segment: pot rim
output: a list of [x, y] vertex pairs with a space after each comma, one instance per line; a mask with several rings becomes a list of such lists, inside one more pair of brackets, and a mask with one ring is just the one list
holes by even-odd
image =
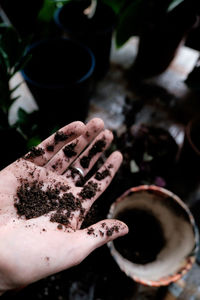
[[113, 214], [115, 207], [129, 195], [136, 192], [145, 191], [149, 191], [147, 190], [153, 191], [162, 196], [169, 197], [173, 198], [186, 212], [189, 218], [190, 223], [194, 234], [194, 248], [188, 256], [187, 261], [184, 266], [180, 267], [175, 274], [173, 274], [163, 277], [158, 280], [151, 280], [143, 279], [138, 277], [133, 274], [129, 274], [124, 267], [120, 264], [118, 262], [113, 251], [120, 255], [114, 246], [113, 241], [110, 242], [106, 245], [109, 247], [111, 254], [115, 260], [122, 271], [126, 273], [126, 275], [130, 277], [135, 281], [144, 285], [159, 287], [160, 286], [165, 286], [171, 283], [176, 281], [186, 274], [191, 268], [196, 259], [197, 254], [198, 250], [199, 238], [199, 233], [193, 216], [186, 204], [176, 195], [172, 192], [164, 188], [154, 185], [139, 185], [141, 186], [132, 187], [125, 191], [121, 196], [117, 198], [115, 202], [114, 201], [110, 207], [109, 212], [107, 216], [109, 218], [113, 218]]
[[67, 87], [71, 87], [79, 84], [85, 81], [92, 76], [93, 73], [95, 68], [96, 62], [95, 57], [91, 49], [85, 45], [80, 42], [77, 41], [70, 38], [58, 37], [54, 37], [56, 38], [47, 38], [39, 40], [35, 42], [28, 46], [26, 53], [27, 55], [33, 49], [37, 48], [38, 46], [58, 41], [61, 41], [70, 43], [81, 48], [90, 56], [91, 60], [91, 65], [88, 71], [79, 79], [73, 83], [69, 84], [65, 83], [66, 84], [46, 84], [40, 83], [30, 78], [26, 72], [26, 67], [23, 69], [21, 71], [23, 77], [26, 81], [34, 86], [51, 90], [59, 88], [64, 89]]

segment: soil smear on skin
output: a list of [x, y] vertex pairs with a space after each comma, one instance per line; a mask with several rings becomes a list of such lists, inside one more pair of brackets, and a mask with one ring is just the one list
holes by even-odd
[[80, 161], [81, 166], [85, 169], [88, 168], [91, 160], [96, 154], [102, 152], [104, 149], [106, 145], [105, 138], [101, 138], [103, 139], [98, 140], [89, 151], [88, 156], [83, 156]]
[[23, 180], [17, 190], [17, 195], [14, 205], [17, 210], [18, 215], [27, 219], [35, 218], [40, 216], [45, 215], [50, 212], [53, 212], [50, 217], [50, 221], [59, 223], [66, 226], [69, 225], [70, 221], [73, 216], [73, 212], [80, 209], [80, 219], [84, 212], [80, 199], [74, 197], [74, 195], [70, 192], [65, 192], [60, 196], [60, 190], [68, 191], [68, 187], [64, 188], [63, 184], [57, 184], [53, 188], [49, 186], [44, 190], [44, 183], [35, 181], [30, 183], [25, 180]]
[[162, 250], [166, 243], [163, 232], [160, 222], [156, 219], [150, 211], [139, 209], [133, 209], [131, 210], [126, 210], [118, 214], [116, 217], [127, 224], [129, 228], [129, 233], [121, 238], [114, 241], [114, 245], [117, 250], [127, 259], [131, 261], [136, 264], [140, 264], [144, 265], [154, 261], [161, 250]]
[[29, 153], [25, 155], [25, 159], [31, 159], [41, 156], [45, 153], [44, 149], [40, 147], [32, 147], [29, 152]]
[[[105, 230], [105, 234], [109, 237], [113, 235], [114, 232], [117, 232], [118, 234], [119, 230], [119, 226], [115, 225], [111, 227], [106, 226]], [[89, 235], [93, 235], [98, 236], [95, 232], [94, 228], [92, 227], [91, 227], [87, 229], [87, 234]], [[102, 238], [104, 236], [104, 232], [100, 230], [99, 229], [99, 233]]]

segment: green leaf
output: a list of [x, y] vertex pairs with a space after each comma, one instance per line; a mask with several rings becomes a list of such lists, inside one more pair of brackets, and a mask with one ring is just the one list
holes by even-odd
[[18, 58], [18, 48], [20, 41], [19, 35], [18, 34], [14, 27], [10, 26], [5, 26], [5, 25], [0, 27], [0, 49], [4, 51], [6, 53], [8, 61], [9, 61], [9, 68], [11, 69], [15, 63]]
[[45, 22], [50, 22], [53, 18], [54, 13], [56, 8], [57, 8], [56, 2], [52, 0], [44, 0], [43, 6], [42, 7], [38, 15], [38, 19]]
[[131, 36], [138, 35], [140, 32], [140, 30], [142, 22], [142, 12], [141, 8], [143, 1], [144, 0], [136, 0], [130, 4], [124, 11], [121, 16], [117, 27], [116, 34], [116, 43], [117, 47], [121, 47]]
[[9, 90], [9, 94], [11, 94], [19, 88], [19, 86], [24, 82], [21, 82], [18, 84], [13, 88]]
[[16, 73], [24, 68], [31, 58], [33, 56], [30, 54], [28, 54], [24, 56], [18, 61], [17, 61], [14, 67], [12, 74], [11, 74], [12, 76]]
[[103, 2], [110, 6], [114, 11], [117, 15], [121, 12], [126, 2], [127, 1], [117, 0], [103, 0]]
[[32, 147], [36, 146], [41, 143], [42, 140], [41, 139], [39, 136], [35, 136], [31, 138], [30, 138], [27, 143], [27, 148], [30, 149]]
[[186, 0], [172, 0], [172, 1], [168, 7], [167, 10], [167, 12], [170, 12], [171, 11], [180, 4]]
[[23, 124], [27, 122], [28, 120], [28, 115], [29, 115], [25, 110], [20, 107], [18, 110], [17, 114], [18, 118], [18, 124]]

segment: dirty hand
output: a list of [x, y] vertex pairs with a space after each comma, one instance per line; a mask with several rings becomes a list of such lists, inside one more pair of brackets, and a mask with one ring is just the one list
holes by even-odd
[[0, 172], [0, 293], [13, 289], [20, 288], [49, 275], [63, 270], [79, 263], [91, 252], [96, 248], [128, 232], [127, 225], [117, 220], [104, 220], [85, 229], [80, 229], [85, 216], [93, 203], [107, 187], [121, 164], [122, 158], [120, 152], [113, 152], [103, 165], [88, 181], [84, 182], [84, 178], [95, 163], [112, 141], [112, 133], [108, 130], [104, 130], [103, 120], [95, 118], [86, 125], [78, 121], [65, 126], [56, 133], [48, 138], [22, 158], [13, 163]]

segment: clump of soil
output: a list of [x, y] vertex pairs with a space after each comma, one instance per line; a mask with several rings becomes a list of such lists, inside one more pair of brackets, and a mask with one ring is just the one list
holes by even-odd
[[33, 147], [29, 150], [31, 151], [26, 155], [25, 154], [25, 159], [32, 159], [36, 157], [38, 157], [44, 154], [45, 152], [43, 148], [39, 147]]
[[49, 152], [53, 152], [54, 150], [54, 145], [47, 145], [46, 150]]
[[89, 235], [93, 234], [94, 232], [94, 228], [90, 227], [92, 228], [88, 228], [87, 233]]
[[95, 196], [98, 189], [98, 184], [94, 182], [90, 181], [89, 180], [88, 184], [87, 184], [83, 187], [81, 191], [78, 195], [84, 200], [86, 199], [90, 199], [94, 197]]
[[89, 151], [88, 156], [83, 156], [80, 161], [81, 166], [84, 168], [88, 168], [91, 160], [96, 154], [102, 152], [106, 145], [105, 138], [105, 137], [103, 138], [102, 139], [97, 141]]
[[44, 183], [35, 181], [30, 183], [25, 180], [20, 185], [17, 190], [17, 196], [14, 205], [17, 210], [18, 216], [23, 216], [27, 219], [35, 218], [46, 214], [50, 212], [54, 212], [50, 217], [50, 222], [57, 222], [67, 226], [69, 224], [74, 211], [80, 210], [82, 215], [84, 214], [84, 210], [82, 207], [81, 201], [74, 196], [71, 192], [66, 192], [60, 195], [60, 190], [66, 189], [60, 183], [60, 187], [58, 184], [53, 188], [48, 186], [44, 191]]
[[116, 225], [112, 226], [114, 227], [108, 228], [107, 227], [106, 235], [108, 236], [112, 236], [113, 232], [119, 232], [119, 227]]
[[97, 172], [95, 175], [95, 179], [99, 181], [100, 181], [106, 178], [106, 177], [111, 175], [109, 169], [105, 169], [105, 170], [101, 172]]
[[117, 215], [117, 219], [121, 220], [127, 224], [129, 228], [129, 233], [121, 238], [114, 241], [115, 248], [127, 259], [137, 264], [146, 264], [154, 261], [159, 253], [165, 245], [166, 242], [164, 236], [162, 228], [160, 223], [154, 216], [150, 211], [139, 209], [133, 209], [131, 210], [126, 210], [122, 212]]
[[70, 158], [77, 155], [77, 153], [78, 152], [74, 151], [74, 149], [76, 145], [76, 143], [72, 143], [68, 145], [63, 149], [63, 151], [64, 153], [67, 158]]
[[57, 131], [54, 137], [55, 144], [59, 143], [60, 141], [64, 141], [70, 136], [61, 131]]

